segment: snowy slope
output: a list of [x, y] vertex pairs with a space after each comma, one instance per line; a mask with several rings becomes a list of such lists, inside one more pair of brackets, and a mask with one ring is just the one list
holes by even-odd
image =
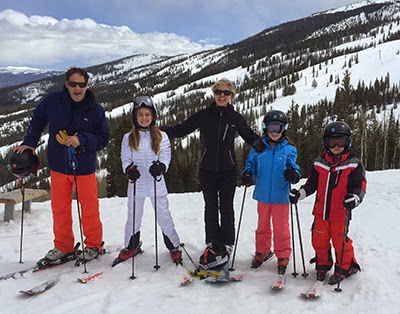
[[[147, 201], [142, 227], [142, 236], [144, 253], [135, 259], [135, 280], [131, 280], [131, 262], [120, 264], [110, 272], [92, 282], [85, 285], [76, 282], [76, 278], [83, 276], [81, 267], [76, 268], [71, 264], [18, 278], [0, 281], [0, 313], [69, 313], [73, 311], [96, 313], [197, 313], [205, 312], [226, 313], [399, 313], [400, 267], [400, 245], [398, 240], [400, 215], [400, 206], [398, 202], [400, 195], [400, 169], [368, 173], [368, 191], [364, 202], [354, 212], [349, 235], [354, 241], [357, 259], [363, 268], [362, 272], [342, 282], [342, 293], [335, 292], [332, 287], [325, 287], [321, 298], [313, 301], [301, 299], [298, 295], [312, 285], [315, 277], [313, 266], [308, 264], [308, 260], [313, 257], [309, 231], [312, 221], [311, 213], [313, 197], [308, 198], [299, 203], [299, 211], [307, 270], [310, 274], [308, 279], [292, 277], [293, 265], [291, 260], [286, 290], [274, 294], [269, 288], [276, 270], [276, 259], [263, 267], [257, 272], [248, 274], [242, 282], [223, 285], [213, 285], [198, 280], [185, 287], [180, 287], [179, 283], [183, 270], [173, 265], [161, 240], [161, 232], [158, 230], [160, 270], [155, 271], [154, 228], [154, 211]], [[0, 223], [0, 240], [1, 244], [0, 263], [1, 274], [32, 265], [52, 247], [52, 228], [50, 202], [32, 204], [32, 213], [25, 216], [23, 265], [19, 265], [20, 221], [20, 210], [15, 221]], [[203, 203], [202, 193], [170, 194], [170, 204], [177, 229], [188, 251], [196, 262], [204, 246]], [[100, 199], [106, 246], [109, 253], [87, 265], [90, 274], [109, 265], [115, 257], [122, 244], [127, 200], [123, 198]], [[254, 231], [256, 227], [256, 204], [252, 197], [253, 186], [247, 190], [234, 268], [239, 272], [248, 267], [254, 250]], [[58, 284], [43, 294], [28, 299], [17, 292], [22, 289], [27, 289], [57, 276], [61, 279]], [[235, 200], [238, 223], [244, 188], [238, 188]], [[296, 248], [297, 272], [303, 273], [299, 247]], [[192, 267], [188, 258], [184, 256], [186, 266]], [[74, 201], [74, 216], [76, 219], [76, 205]], [[74, 227], [78, 239], [78, 225]]]

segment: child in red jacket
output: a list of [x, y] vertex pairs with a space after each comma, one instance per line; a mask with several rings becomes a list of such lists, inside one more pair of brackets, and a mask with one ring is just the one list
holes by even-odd
[[361, 203], [366, 192], [366, 181], [365, 172], [362, 162], [356, 158], [351, 150], [351, 129], [345, 122], [331, 122], [324, 129], [324, 152], [314, 162], [311, 168], [310, 174], [305, 184], [299, 190], [293, 189], [290, 194], [290, 203], [295, 203], [317, 191], [313, 210], [314, 220], [312, 228], [312, 244], [315, 251], [315, 258], [311, 261], [316, 262], [317, 280], [324, 281], [327, 273], [333, 266], [333, 258], [331, 254], [331, 242], [335, 251], [335, 272], [329, 279], [329, 284], [333, 285], [357, 272], [361, 269], [354, 256], [353, 242], [347, 235], [349, 229], [345, 230], [347, 219], [351, 220], [351, 211]]

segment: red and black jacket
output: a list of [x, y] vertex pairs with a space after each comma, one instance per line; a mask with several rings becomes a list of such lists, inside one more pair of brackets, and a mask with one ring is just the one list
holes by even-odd
[[349, 193], [358, 195], [361, 202], [366, 192], [366, 180], [365, 171], [362, 162], [354, 156], [351, 151], [338, 156], [340, 157], [325, 152], [315, 160], [311, 168], [310, 174], [306, 182], [302, 187], [306, 192], [307, 196], [312, 194], [317, 190], [313, 212], [314, 216], [319, 217], [325, 220], [343, 220], [346, 216], [346, 210], [343, 204], [344, 196]]

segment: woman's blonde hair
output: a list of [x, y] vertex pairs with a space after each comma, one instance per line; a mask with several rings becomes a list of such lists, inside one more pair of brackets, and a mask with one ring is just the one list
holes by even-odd
[[216, 90], [218, 90], [221, 85], [226, 85], [232, 93], [232, 100], [237, 92], [234, 83], [226, 78], [223, 78], [219, 80], [215, 82], [215, 83], [211, 88], [213, 92]]

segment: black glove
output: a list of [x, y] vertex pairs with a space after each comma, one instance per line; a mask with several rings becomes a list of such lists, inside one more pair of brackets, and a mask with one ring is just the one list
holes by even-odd
[[152, 176], [155, 177], [159, 176], [165, 173], [166, 169], [166, 165], [163, 163], [159, 161], [153, 161], [153, 164], [150, 166], [149, 171]]
[[292, 189], [289, 194], [289, 199], [291, 204], [295, 204], [297, 203], [299, 198], [300, 198], [300, 191], [296, 189]]
[[343, 204], [349, 214], [350, 214], [352, 210], [360, 204], [360, 199], [358, 195], [349, 193], [350, 194], [346, 194], [344, 198]]
[[140, 178], [140, 173], [137, 168], [137, 166], [132, 163], [130, 165], [126, 167], [125, 172], [127, 175], [130, 181], [135, 182]]
[[293, 184], [296, 184], [300, 179], [300, 177], [298, 173], [291, 167], [284, 171], [284, 176], [285, 180]]
[[249, 185], [252, 183], [252, 179], [253, 175], [251, 170], [249, 169], [248, 169], [242, 173], [241, 176], [241, 184], [244, 185], [248, 186]]

